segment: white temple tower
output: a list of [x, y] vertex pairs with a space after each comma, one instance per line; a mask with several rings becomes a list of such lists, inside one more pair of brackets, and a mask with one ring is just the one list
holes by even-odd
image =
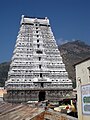
[[49, 20], [46, 16], [46, 18], [37, 18], [24, 16], [22, 15], [21, 23], [20, 24], [20, 29], [17, 38], [15, 46], [13, 53], [13, 55], [10, 66], [10, 69], [8, 73], [8, 78], [5, 84], [5, 86], [7, 90], [7, 94], [5, 100], [9, 102], [24, 102], [32, 100], [39, 101], [47, 99], [52, 101], [53, 100], [58, 101], [65, 96], [71, 92], [72, 88], [72, 82], [69, 78], [68, 80], [68, 74], [66, 71], [65, 66], [60, 55], [53, 33], [50, 26]]

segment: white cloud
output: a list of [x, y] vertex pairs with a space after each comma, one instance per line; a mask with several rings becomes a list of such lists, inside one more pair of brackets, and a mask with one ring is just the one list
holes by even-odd
[[60, 45], [64, 44], [68, 42], [69, 42], [69, 40], [65, 40], [62, 38], [58, 39], [57, 40], [57, 44]]
[[77, 39], [73, 38], [72, 41], [75, 41]]

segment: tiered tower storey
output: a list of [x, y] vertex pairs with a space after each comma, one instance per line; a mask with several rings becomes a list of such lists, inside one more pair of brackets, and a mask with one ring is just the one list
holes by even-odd
[[11, 102], [18, 102], [37, 101], [49, 100], [52, 101], [60, 101], [60, 99], [70, 94], [72, 90], [72, 82], [69, 78], [68, 80], [68, 73], [66, 72], [65, 65], [62, 60], [62, 58], [59, 51], [52, 31], [50, 25], [49, 20], [46, 16], [46, 18], [39, 18], [29, 17], [22, 15], [21, 23], [20, 24], [20, 29], [17, 38], [11, 62], [10, 67], [8, 74], [8, 78], [5, 84], [5, 86], [7, 90], [7, 94], [5, 98], [6, 101]]

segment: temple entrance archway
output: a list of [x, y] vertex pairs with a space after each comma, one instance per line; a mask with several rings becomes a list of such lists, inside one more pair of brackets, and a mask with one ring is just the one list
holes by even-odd
[[46, 92], [44, 91], [40, 91], [39, 94], [39, 101], [44, 101], [45, 99]]

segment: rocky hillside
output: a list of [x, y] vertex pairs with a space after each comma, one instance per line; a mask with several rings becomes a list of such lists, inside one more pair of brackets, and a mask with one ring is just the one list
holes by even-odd
[[[69, 42], [65, 44], [59, 46], [59, 48], [61, 55], [63, 59], [63, 63], [64, 62], [66, 66], [66, 70], [68, 71], [69, 77], [73, 82], [75, 87], [75, 71], [73, 65], [79, 61], [88, 57], [90, 57], [90, 46], [85, 44], [85, 43], [78, 40], [77, 41]], [[8, 62], [0, 64], [0, 86], [3, 86], [6, 79], [7, 79], [7, 75], [9, 68], [9, 66], [10, 62]]]
[[3, 62], [5, 63], [1, 63], [0, 66], [0, 86], [4, 86], [4, 84], [7, 78], [9, 68], [10, 62]]
[[68, 71], [69, 77], [75, 84], [75, 70], [73, 66], [74, 64], [88, 57], [90, 57], [90, 45], [87, 45], [83, 42], [79, 40], [76, 41], [70, 42], [69, 42], [65, 44], [59, 46], [59, 48], [61, 55], [63, 59], [63, 63], [64, 62], [66, 66], [66, 70]]

